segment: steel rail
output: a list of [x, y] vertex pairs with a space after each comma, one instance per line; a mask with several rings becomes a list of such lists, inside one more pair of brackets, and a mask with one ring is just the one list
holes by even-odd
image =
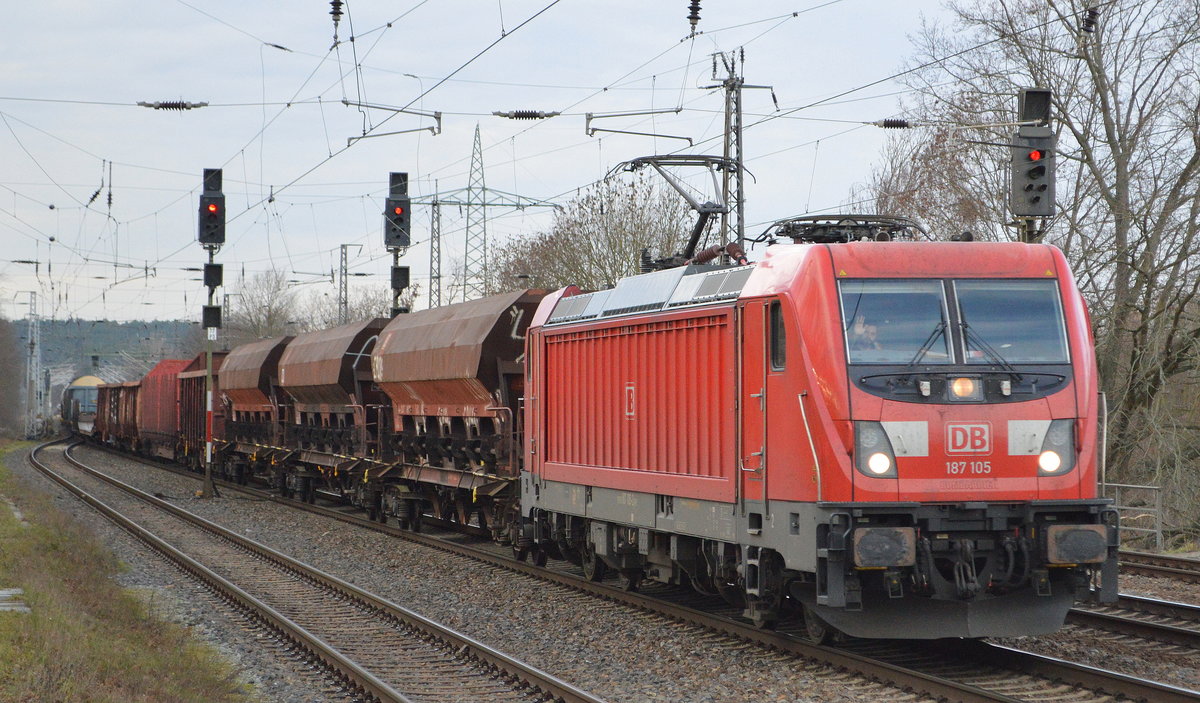
[[[502, 672], [507, 676], [564, 703], [605, 703], [601, 699], [532, 666], [519, 661], [464, 634], [448, 628], [404, 607], [386, 600], [316, 568], [293, 559], [278, 551], [249, 539], [87, 466], [70, 454], [71, 445], [64, 453], [65, 459], [81, 470], [183, 520], [221, 537], [258, 556], [324, 586], [346, 598], [383, 612], [412, 629], [443, 642], [454, 651], [459, 651]], [[371, 692], [382, 700], [389, 701], [394, 699], [382, 697]], [[385, 692], [399, 696], [389, 687]], [[409, 700], [401, 696], [397, 701]], [[53, 471], [39, 468], [45, 473]], [[65, 479], [55, 479], [62, 484]]]
[[[224, 482], [223, 487], [383, 533], [524, 574], [761, 645], [858, 673], [874, 680], [946, 701], [1014, 703], [1025, 700], [914, 669], [889, 663], [832, 646], [815, 645], [795, 636], [757, 628], [753, 625], [605, 584], [592, 582], [574, 575], [532, 565], [474, 546], [402, 529], [328, 508], [287, 499], [257, 489]], [[974, 640], [956, 640], [946, 653], [963, 660], [963, 652], [988, 653], [989, 659], [977, 659], [975, 663], [987, 662], [1075, 686], [1105, 692], [1112, 692], [1149, 703], [1176, 703], [1200, 701], [1200, 693], [1136, 677]], [[195, 478], [197, 474], [117, 452], [118, 457], [129, 458]], [[978, 646], [993, 649], [969, 649]]]
[[1111, 671], [1058, 659], [980, 640], [964, 640], [954, 643], [953, 647], [963, 658], [974, 659], [1013, 668], [1050, 679], [1064, 682], [1135, 701], [1150, 703], [1193, 703], [1200, 700], [1200, 692], [1193, 691]]
[[[1067, 616], [1067, 622], [1091, 628], [1126, 634], [1141, 638], [1200, 649], [1200, 607], [1192, 605], [1122, 594], [1114, 607], [1136, 614], [1131, 615], [1114, 612], [1111, 607], [1097, 606], [1074, 607]], [[1168, 618], [1175, 621], [1183, 621], [1184, 625], [1161, 622], [1148, 618]]]
[[1200, 560], [1142, 552], [1121, 550], [1119, 554], [1119, 565], [1122, 572], [1153, 577], [1165, 577], [1177, 580], [1195, 583], [1200, 583]]

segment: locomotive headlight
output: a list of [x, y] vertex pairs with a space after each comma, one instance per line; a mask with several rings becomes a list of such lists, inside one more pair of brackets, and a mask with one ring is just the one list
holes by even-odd
[[1065, 474], [1074, 468], [1076, 461], [1074, 437], [1074, 419], [1059, 419], [1052, 421], [1046, 433], [1038, 459], [1039, 475], [1047, 476]]
[[856, 421], [855, 426], [855, 444], [854, 461], [856, 469], [861, 473], [872, 478], [893, 478], [897, 477], [895, 457], [891, 442], [881, 423], [868, 421]]
[[983, 385], [980, 379], [971, 377], [955, 377], [950, 379], [949, 385], [950, 395], [950, 400], [963, 401], [983, 401]]

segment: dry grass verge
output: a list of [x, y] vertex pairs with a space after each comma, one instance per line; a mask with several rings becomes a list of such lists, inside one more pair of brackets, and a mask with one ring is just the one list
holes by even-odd
[[29, 443], [5, 443], [1, 446], [0, 491], [17, 505], [31, 526], [22, 527], [5, 504], [0, 503], [0, 587], [22, 587], [32, 614], [0, 613], [0, 702], [63, 701], [141, 703], [186, 703], [243, 702], [256, 700], [236, 679], [236, 672], [216, 651], [195, 641], [183, 627], [153, 618], [144, 602], [112, 580], [121, 568], [116, 558], [102, 546], [91, 532], [55, 507], [50, 497], [17, 481], [7, 467], [24, 460]]

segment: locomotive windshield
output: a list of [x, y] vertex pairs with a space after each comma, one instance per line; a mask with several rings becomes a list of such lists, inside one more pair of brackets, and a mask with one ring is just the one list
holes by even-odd
[[1056, 282], [1052, 280], [959, 280], [954, 282], [959, 314], [966, 332], [963, 339], [966, 363], [991, 363], [989, 346], [1009, 363], [1065, 363], [1069, 361], [1060, 299]]
[[1069, 364], [1063, 312], [1056, 280], [985, 279], [944, 281], [924, 279], [902, 280], [839, 280], [843, 325], [849, 363], [900, 365], [965, 363], [970, 364]]
[[85, 413], [95, 413], [97, 409], [98, 392], [98, 388], [86, 388], [78, 393], [78, 399], [80, 403], [80, 412]]
[[950, 363], [945, 294], [940, 280], [844, 280], [839, 283], [845, 335], [850, 362], [879, 364]]

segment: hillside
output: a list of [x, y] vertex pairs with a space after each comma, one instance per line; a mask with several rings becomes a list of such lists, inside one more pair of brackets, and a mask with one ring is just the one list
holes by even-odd
[[[94, 373], [92, 355], [99, 356], [99, 376], [108, 381], [134, 380], [160, 359], [170, 357], [190, 357], [197, 352], [200, 338], [196, 325], [179, 321], [147, 321], [119, 322], [103, 320], [55, 320], [41, 322], [42, 366], [51, 371], [52, 386], [63, 385], [72, 378], [87, 373]], [[24, 342], [25, 324], [18, 322], [22, 337]]]

